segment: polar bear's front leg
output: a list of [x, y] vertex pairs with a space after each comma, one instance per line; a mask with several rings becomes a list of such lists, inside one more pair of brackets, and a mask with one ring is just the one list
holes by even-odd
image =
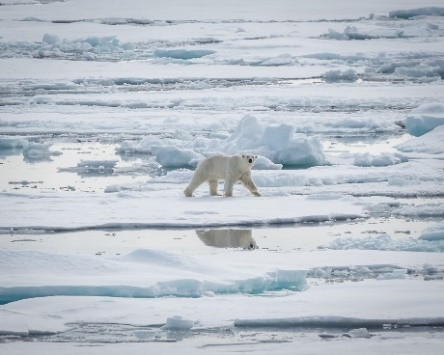
[[242, 175], [239, 180], [240, 180], [243, 185], [254, 195], [257, 196], [261, 196], [261, 195], [258, 190], [257, 187], [252, 179], [250, 171], [243, 173]]

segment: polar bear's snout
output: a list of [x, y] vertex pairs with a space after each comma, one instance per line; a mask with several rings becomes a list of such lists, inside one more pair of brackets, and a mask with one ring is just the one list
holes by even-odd
[[249, 164], [254, 164], [255, 160], [256, 158], [257, 160], [257, 156], [243, 155], [241, 156], [245, 159], [246, 159]]

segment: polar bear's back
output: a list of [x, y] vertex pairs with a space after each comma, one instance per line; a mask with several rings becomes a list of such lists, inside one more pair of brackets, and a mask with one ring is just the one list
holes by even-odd
[[226, 170], [226, 166], [230, 156], [222, 155], [213, 155], [200, 162], [197, 167], [196, 171], [200, 171], [206, 175], [210, 178], [221, 179], [225, 179]]

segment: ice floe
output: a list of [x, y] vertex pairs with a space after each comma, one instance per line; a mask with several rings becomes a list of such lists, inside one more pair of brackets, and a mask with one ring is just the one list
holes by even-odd
[[408, 278], [407, 271], [408, 270], [402, 269], [398, 269], [394, 270], [390, 273], [386, 273], [378, 276], [377, 280], [395, 280], [404, 279]]
[[398, 38], [403, 36], [405, 32], [398, 30], [383, 30], [366, 32], [365, 30], [361, 30], [354, 26], [347, 26], [342, 33], [332, 29], [329, 29], [329, 33], [323, 36], [326, 38], [337, 40], [366, 40], [386, 38]]
[[435, 154], [439, 154], [444, 152], [444, 125], [440, 125], [429, 132], [419, 137], [416, 137], [404, 143], [399, 144], [396, 148], [405, 154], [410, 153], [418, 153]]
[[154, 57], [165, 58], [170, 58], [175, 59], [186, 60], [200, 58], [210, 55], [215, 53], [215, 51], [209, 50], [158, 50], [154, 51]]
[[119, 40], [115, 36], [103, 37], [89, 37], [84, 39], [80, 39], [72, 41], [66, 40], [62, 40], [56, 35], [46, 33], [43, 37], [40, 45], [28, 44], [28, 49], [32, 57], [37, 58], [55, 58], [75, 60], [84, 60], [89, 61], [100, 60], [104, 55], [109, 56], [115, 53], [120, 53], [124, 51], [133, 49], [133, 45], [128, 43], [121, 44]]
[[[328, 251], [319, 251], [315, 261], [312, 253], [301, 253], [295, 262], [293, 253], [271, 253], [267, 251], [240, 251], [230, 255], [231, 262], [227, 263], [227, 253], [222, 252], [205, 255], [193, 256], [151, 249], [139, 249], [123, 256], [104, 256], [100, 257], [26, 251], [2, 251], [1, 263], [10, 267], [1, 269], [3, 282], [0, 292], [2, 302], [15, 298], [23, 300], [2, 306], [0, 313], [12, 322], [2, 323], [2, 334], [63, 331], [72, 322], [95, 322], [105, 319], [134, 324], [170, 324], [164, 315], [170, 314], [171, 325], [178, 325], [181, 318], [189, 328], [198, 319], [200, 326], [223, 326], [234, 322], [234, 326], [305, 327], [319, 326], [330, 327], [380, 327], [384, 324], [411, 325], [438, 325], [443, 316], [435, 311], [432, 302], [438, 298], [443, 283], [425, 283], [421, 280], [410, 278], [403, 267], [416, 266], [428, 258], [431, 262], [438, 259], [419, 253], [417, 258], [410, 256], [397, 260], [399, 267], [385, 268], [385, 275], [397, 275], [399, 283], [395, 284], [366, 281], [358, 283], [340, 283], [329, 286], [329, 292], [318, 286], [307, 287], [307, 271], [298, 269], [298, 265], [328, 265], [369, 261], [376, 266], [383, 260], [393, 260], [393, 255], [359, 254], [344, 254], [341, 258]], [[278, 289], [288, 290], [287, 296], [279, 298], [280, 302], [268, 302], [267, 292]], [[215, 309], [207, 313], [217, 302], [235, 300], [230, 306]], [[42, 322], [38, 325], [35, 317], [42, 319], [50, 315], [55, 322]], [[380, 295], [367, 298], [367, 307], [362, 307], [361, 300], [366, 295]], [[252, 314], [246, 303], [254, 304], [259, 308]], [[411, 302], [416, 299], [422, 306], [411, 308]], [[27, 312], [38, 305], [42, 307], [40, 312]], [[425, 289], [429, 291], [418, 300], [418, 292]], [[30, 328], [25, 329], [26, 316], [35, 321], [28, 323]], [[273, 263], [260, 263], [266, 257]], [[73, 301], [78, 311], [72, 313]], [[165, 294], [177, 297], [159, 297]], [[158, 312], [148, 312], [153, 307]], [[88, 311], [92, 306], [97, 312]], [[164, 314], [164, 307], [171, 310]], [[190, 304], [201, 304], [197, 308]], [[126, 307], [116, 307], [119, 303]], [[51, 312], [45, 307], [52, 307]]]
[[444, 223], [440, 223], [423, 230], [423, 231], [420, 237], [420, 239], [424, 240], [433, 241], [439, 241], [444, 240]]
[[389, 17], [397, 18], [401, 18], [408, 19], [413, 17], [422, 16], [444, 16], [444, 8], [442, 7], [421, 7], [423, 8], [419, 8], [408, 10], [398, 10], [390, 11], [389, 13]]
[[[247, 226], [304, 223], [319, 223], [327, 221], [363, 218], [368, 216], [361, 206], [356, 204], [354, 200], [345, 197], [335, 200], [326, 200], [320, 206], [318, 201], [301, 196], [278, 195], [258, 198], [245, 196], [232, 198], [211, 198], [205, 190], [201, 196], [190, 201], [183, 196], [182, 190], [173, 190], [173, 196], [167, 188], [151, 187], [141, 193], [136, 190], [132, 191], [124, 189], [112, 194], [90, 194], [87, 200], [82, 192], [72, 192], [69, 205], [63, 198], [51, 193], [27, 196], [11, 193], [0, 193], [0, 196], [4, 202], [0, 208], [3, 233], [18, 232], [22, 229], [44, 229], [48, 231], [73, 231], [115, 228], [131, 229], [140, 228], [175, 228]], [[47, 214], [43, 207], [52, 205], [52, 214]], [[7, 208], [10, 204], [15, 204], [19, 201], [25, 202], [12, 209]], [[94, 211], [94, 214], [82, 213], [86, 210]], [[33, 203], [25, 204], [30, 198]], [[73, 214], [77, 216], [74, 221]], [[289, 205], [294, 206], [290, 210]]]
[[[184, 297], [192, 297], [213, 296], [219, 294], [261, 294], [268, 291], [284, 290], [301, 291], [306, 288], [306, 270], [285, 270], [277, 264], [272, 267], [257, 267], [249, 262], [249, 258], [234, 267], [213, 262], [207, 265], [201, 261], [190, 256], [154, 250], [140, 249], [122, 257], [99, 259], [93, 257], [61, 255], [33, 252], [2, 252], [2, 264], [6, 265], [12, 262], [16, 265], [9, 276], [2, 274], [3, 283], [0, 289], [0, 303], [4, 304], [26, 298], [54, 296], [98, 296], [115, 297], [154, 298], [167, 296]], [[120, 274], [125, 273], [128, 277], [126, 281], [113, 276], [118, 269]], [[23, 263], [23, 267], [19, 267], [19, 259], [24, 260], [31, 257], [31, 262]], [[62, 269], [63, 276], [57, 277]], [[87, 279], [97, 279], [93, 283]], [[98, 278], [103, 281], [97, 283]]]
[[58, 170], [61, 172], [74, 172], [82, 176], [105, 175], [110, 175], [114, 174], [117, 161], [115, 160], [81, 160], [76, 167], [59, 168]]
[[166, 323], [164, 327], [169, 330], [174, 330], [187, 331], [191, 329], [195, 324], [196, 323], [192, 320], [184, 319], [180, 316], [176, 316], [168, 318], [167, 317]]
[[389, 235], [383, 234], [384, 235], [365, 237], [353, 237], [336, 239], [326, 247], [335, 250], [349, 250], [353, 249], [358, 250], [384, 250], [422, 252], [444, 252], [444, 244], [440, 241], [435, 242], [432, 240], [427, 238], [427, 234], [419, 239], [411, 238], [400, 240], [393, 238]]

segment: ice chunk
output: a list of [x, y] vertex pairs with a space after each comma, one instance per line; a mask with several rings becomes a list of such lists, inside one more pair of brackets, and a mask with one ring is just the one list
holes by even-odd
[[441, 203], [425, 203], [427, 204], [409, 205], [403, 205], [398, 208], [392, 210], [392, 214], [398, 216], [422, 218], [426, 217], [427, 218], [431, 218], [436, 217], [441, 219], [444, 214], [444, 205]]
[[444, 104], [440, 103], [431, 103], [427, 104], [424, 104], [411, 111], [407, 117], [404, 122], [407, 129], [410, 134], [414, 136], [421, 136], [431, 131], [438, 126], [444, 125]]
[[233, 154], [243, 150], [248, 150], [256, 154], [264, 156], [276, 163], [287, 165], [295, 165], [310, 166], [324, 164], [326, 160], [321, 143], [316, 137], [308, 137], [303, 134], [295, 134], [295, 130], [293, 126], [286, 124], [262, 126], [255, 117], [248, 115], [242, 119], [233, 135], [227, 139], [224, 150], [228, 153]]
[[392, 273], [387, 273], [379, 275], [377, 278], [377, 280], [390, 280], [407, 279], [408, 275], [407, 274], [407, 270], [405, 269], [396, 269], [391, 272]]
[[58, 36], [49, 34], [45, 34], [43, 37], [42, 42], [43, 43], [52, 45], [58, 42], [60, 42], [60, 38]]
[[154, 135], [151, 135], [144, 138], [139, 142], [131, 141], [123, 141], [120, 145], [116, 150], [117, 153], [121, 155], [146, 154], [152, 154], [152, 146], [156, 145], [160, 145], [164, 144], [162, 140]]
[[431, 241], [444, 240], [444, 222], [431, 227], [427, 228], [424, 230], [419, 238], [425, 240]]
[[184, 60], [195, 59], [210, 55], [216, 53], [215, 51], [211, 50], [190, 50], [180, 49], [176, 49], [174, 50], [158, 50], [154, 51], [154, 55], [155, 57], [164, 58], [168, 58]]
[[171, 136], [163, 137], [152, 135], [146, 137], [139, 142], [129, 141], [123, 141], [117, 149], [117, 153], [122, 155], [145, 154], [156, 156], [156, 160], [164, 167], [188, 167], [195, 166], [197, 162], [207, 156], [218, 153], [231, 154], [251, 153], [259, 156], [256, 169], [279, 170], [283, 165], [306, 166], [325, 165], [326, 159], [321, 142], [317, 137], [309, 137], [300, 133], [296, 133], [293, 125], [283, 124], [263, 126], [254, 116], [248, 115], [241, 119], [235, 131], [228, 138], [196, 136], [177, 132]]
[[172, 168], [191, 167], [195, 162], [204, 158], [205, 157], [191, 148], [193, 142], [189, 136], [190, 135], [177, 134], [178, 139], [164, 139], [151, 135], [146, 137], [139, 142], [129, 141], [123, 141], [118, 149], [117, 147], [117, 153], [122, 155], [143, 154], [155, 155], [156, 161], [165, 168]]
[[258, 156], [256, 163], [253, 168], [253, 169], [258, 170], [281, 170], [283, 166], [282, 164], [276, 164], [274, 163], [269, 159], [263, 156]]
[[47, 57], [52, 58], [74, 58], [82, 60], [96, 60], [98, 56], [105, 56], [109, 57], [112, 53], [120, 53], [127, 50], [133, 49], [132, 44], [128, 43], [121, 44], [119, 40], [114, 36], [98, 37], [93, 36], [87, 38], [72, 40], [62, 39], [55, 35], [46, 33], [43, 37], [41, 43], [35, 44], [29, 44], [28, 47], [33, 50], [31, 55], [35, 58], [43, 58]]
[[236, 129], [230, 137], [225, 141], [230, 142], [238, 142], [241, 140], [247, 140], [254, 139], [257, 137], [262, 135], [264, 131], [264, 127], [260, 123], [254, 116], [250, 115], [245, 115], [240, 121]]
[[378, 166], [382, 167], [383, 166], [387, 166], [399, 164], [408, 161], [408, 158], [400, 154], [386, 153], [382, 153], [378, 155], [373, 155], [369, 153], [364, 153], [356, 156], [352, 165], [364, 167]]
[[28, 146], [28, 141], [24, 139], [18, 138], [4, 137], [0, 137], [0, 156], [16, 155], [21, 153], [23, 149], [24, 148]]
[[349, 39], [347, 35], [344, 33], [339, 32], [333, 29], [329, 29], [329, 33], [323, 36], [329, 39], [340, 40], [347, 40]]
[[339, 82], [354, 82], [358, 80], [358, 76], [355, 70], [351, 69], [349, 69], [345, 71], [337, 70], [331, 70], [325, 73], [323, 76], [326, 82], [330, 83]]
[[194, 321], [190, 320], [184, 319], [180, 316], [173, 316], [175, 317], [167, 318], [165, 328], [172, 330], [189, 331], [194, 325]]
[[339, 32], [333, 29], [329, 29], [329, 33], [321, 36], [328, 39], [341, 40], [368, 40], [384, 38], [398, 38], [404, 36], [404, 32], [396, 29], [388, 29], [368, 31], [359, 29], [355, 26], [347, 26], [343, 32]]
[[191, 149], [180, 149], [174, 146], [153, 146], [152, 149], [154, 155], [155, 153], [157, 162], [164, 167], [169, 168], [180, 168], [190, 166], [190, 162], [194, 160], [199, 160], [204, 158], [202, 155], [197, 153]]
[[444, 152], [444, 124], [435, 128], [431, 131], [419, 137], [414, 138], [406, 142], [400, 144], [396, 146], [397, 149], [405, 153], [410, 152], [420, 153], [435, 154], [440, 154]]
[[359, 328], [357, 329], [353, 329], [346, 333], [345, 335], [350, 337], [353, 338], [370, 338], [371, 336], [372, 335], [368, 332], [367, 328]]
[[59, 155], [63, 153], [56, 151], [50, 151], [50, 144], [45, 143], [41, 143], [29, 142], [29, 144], [24, 147], [23, 152], [24, 160], [28, 162], [32, 162], [47, 161], [51, 160], [51, 156]]
[[408, 60], [399, 62], [388, 62], [382, 65], [377, 71], [386, 74], [395, 74], [398, 76], [403, 76], [415, 78], [429, 78], [425, 81], [429, 81], [438, 80], [444, 78], [444, 60], [440, 59], [428, 59], [424, 58], [419, 64]]
[[28, 145], [28, 141], [24, 139], [19, 138], [5, 137], [0, 137], [0, 151], [9, 150], [15, 150], [22, 149]]
[[260, 141], [261, 144], [265, 145], [274, 150], [282, 150], [291, 141], [294, 134], [294, 128], [290, 125], [286, 124], [282, 124], [277, 126], [272, 126], [266, 127], [264, 133], [263, 131], [262, 137]]
[[439, 61], [434, 61], [436, 62], [423, 63], [413, 66], [409, 63], [405, 65], [401, 66], [395, 68], [394, 73], [401, 76], [405, 76], [415, 78], [435, 78], [439, 80], [442, 76], [443, 68], [444, 70], [443, 62]]

